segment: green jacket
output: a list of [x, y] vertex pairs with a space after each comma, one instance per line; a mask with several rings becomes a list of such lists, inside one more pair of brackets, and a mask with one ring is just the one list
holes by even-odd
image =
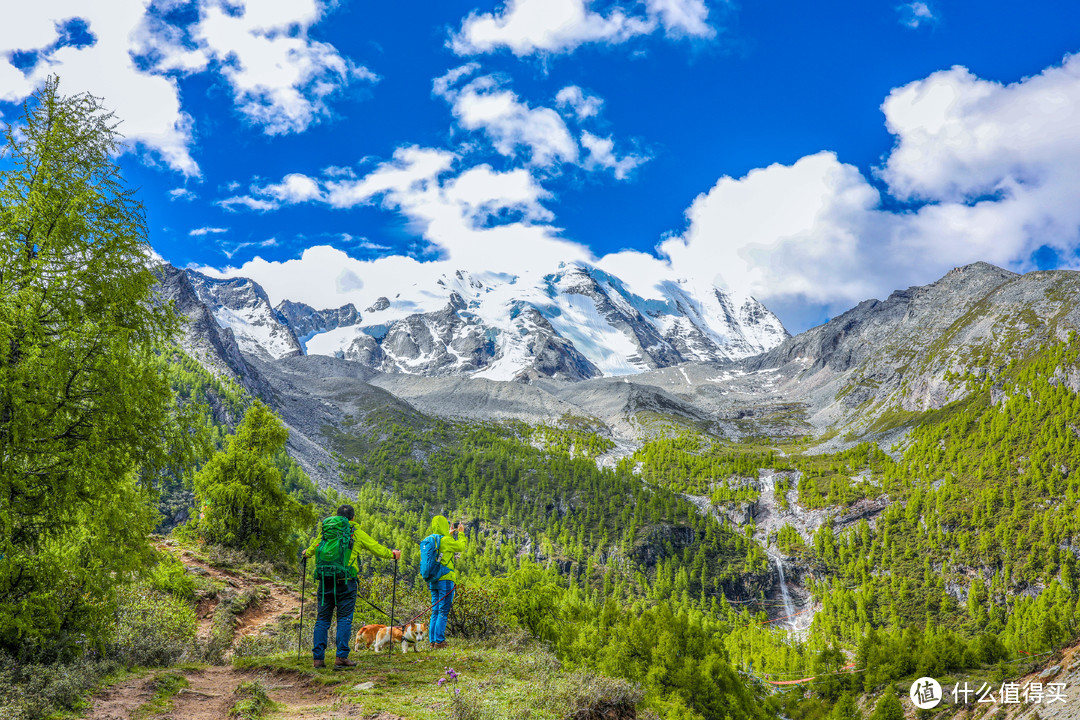
[[[360, 568], [359, 553], [362, 548], [378, 557], [389, 559], [393, 557], [393, 552], [376, 541], [360, 528], [356, 521], [349, 521], [353, 532], [354, 544], [351, 552], [349, 564], [359, 576]], [[306, 549], [304, 553], [306, 557], [315, 557], [315, 552], [321, 540], [321, 523], [318, 536], [314, 540], [310, 547]]]
[[448, 580], [456, 582], [457, 576], [453, 561], [454, 553], [465, 551], [467, 544], [467, 538], [458, 539], [450, 534], [450, 528], [448, 520], [443, 515], [437, 515], [432, 520], [431, 525], [425, 536], [435, 533], [445, 536], [440, 540], [439, 548], [440, 552], [440, 562], [451, 571], [441, 576], [438, 581]]

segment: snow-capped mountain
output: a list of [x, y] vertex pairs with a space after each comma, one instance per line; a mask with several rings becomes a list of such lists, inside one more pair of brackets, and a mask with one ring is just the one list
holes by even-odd
[[354, 326], [360, 323], [362, 316], [351, 303], [347, 304], [335, 309], [317, 310], [306, 304], [285, 299], [274, 308], [277, 314], [291, 329], [302, 347], [314, 336], [342, 327]]
[[186, 270], [192, 285], [200, 300], [207, 305], [220, 326], [231, 329], [238, 345], [243, 352], [260, 357], [273, 359], [304, 354], [295, 333], [284, 317], [274, 310], [264, 290], [258, 283], [246, 278], [216, 279], [193, 270]]
[[748, 358], [777, 346], [789, 336], [778, 319], [754, 298], [736, 296], [710, 286], [702, 291], [676, 279], [661, 279], [644, 294], [631, 290], [623, 280], [590, 265], [573, 262], [532, 280], [503, 274], [458, 272], [440, 277], [431, 288], [403, 284], [401, 295], [368, 299], [363, 317], [351, 303], [335, 310], [318, 310], [285, 299], [274, 310], [259, 286], [248, 279], [216, 280], [193, 273], [196, 289], [222, 325], [231, 327], [243, 351], [276, 358], [299, 353], [344, 357], [381, 371], [432, 376], [463, 375], [502, 380], [548, 377], [575, 380], [603, 376], [632, 374], [692, 361]]

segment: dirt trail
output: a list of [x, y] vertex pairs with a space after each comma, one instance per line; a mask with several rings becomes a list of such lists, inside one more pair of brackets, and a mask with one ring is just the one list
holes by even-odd
[[[279, 706], [274, 718], [324, 718], [331, 709], [334, 717], [359, 717], [356, 706], [341, 702], [330, 689], [297, 672], [242, 670], [224, 665], [179, 671], [190, 684], [174, 697], [172, 710], [164, 713], [144, 715], [155, 720], [220, 720], [227, 717], [229, 710], [240, 698], [234, 692], [241, 683], [257, 680]], [[258, 634], [285, 615], [298, 613], [300, 600], [299, 595], [287, 587], [263, 578], [250, 577], [214, 567], [184, 550], [178, 557], [188, 568], [198, 568], [195, 572], [225, 583], [239, 593], [258, 588], [265, 589], [265, 596], [253, 603], [237, 617], [233, 646], [245, 636]], [[143, 676], [131, 678], [105, 689], [96, 696], [86, 717], [90, 720], [132, 720], [140, 707], [153, 698], [155, 677], [171, 670], [158, 670]], [[199, 624], [198, 637], [204, 641], [210, 636], [214, 612], [221, 598], [203, 598], [195, 609]], [[174, 550], [162, 543], [160, 550]]]
[[[243, 682], [258, 681], [273, 701], [280, 706], [273, 717], [293, 720], [325, 718], [330, 711], [335, 718], [360, 717], [358, 707], [340, 701], [329, 688], [301, 674], [285, 671], [238, 670], [229, 666], [216, 666], [203, 669], [188, 670], [181, 672], [190, 684], [174, 696], [172, 709], [164, 713], [147, 715], [155, 720], [221, 720], [229, 716], [229, 709], [241, 698], [234, 692]], [[131, 720], [139, 707], [152, 698], [152, 686], [155, 675], [132, 679], [116, 685], [98, 695], [87, 720]]]
[[[245, 636], [257, 634], [284, 615], [297, 613], [300, 605], [299, 595], [287, 587], [263, 578], [251, 578], [215, 567], [194, 556], [189, 551], [184, 551], [178, 557], [186, 566], [198, 568], [201, 573], [225, 583], [238, 592], [242, 592], [255, 588], [262, 588], [269, 592], [268, 596], [253, 604], [238, 616], [234, 643]], [[196, 612], [199, 623], [198, 637], [203, 640], [209, 637], [212, 624], [213, 613], [220, 601], [216, 598], [204, 598], [198, 605]], [[168, 546], [162, 545], [158, 549], [167, 550]]]

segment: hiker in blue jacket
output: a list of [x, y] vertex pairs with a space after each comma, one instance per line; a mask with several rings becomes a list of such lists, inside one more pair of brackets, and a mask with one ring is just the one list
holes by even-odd
[[433, 518], [427, 536], [437, 535], [439, 560], [443, 567], [437, 572], [434, 580], [427, 580], [433, 605], [431, 620], [429, 626], [429, 641], [433, 649], [440, 649], [446, 647], [445, 632], [446, 625], [453, 601], [455, 584], [457, 576], [454, 566], [454, 554], [466, 550], [467, 538], [458, 539], [458, 533], [464, 534], [465, 529], [462, 523], [451, 529], [448, 521], [443, 515], [438, 515]]
[[[318, 588], [319, 606], [313, 636], [313, 652], [314, 668], [326, 667], [324, 657], [327, 646], [329, 629], [335, 608], [337, 613], [336, 648], [335, 667], [353, 667], [356, 663], [348, 659], [351, 637], [351, 629], [357, 594], [357, 578], [360, 566], [359, 555], [361, 548], [378, 557], [397, 560], [400, 556], [400, 550], [386, 548], [369, 536], [353, 521], [354, 509], [349, 505], [342, 505], [335, 515], [323, 520], [319, 534], [310, 547], [303, 551], [303, 557], [313, 557], [317, 558], [316, 575], [319, 582]], [[340, 564], [344, 566], [343, 571], [333, 575], [326, 571], [321, 572], [318, 549], [324, 541], [324, 535], [331, 533], [338, 523], [333, 522], [335, 517], [344, 518], [348, 523], [347, 528], [342, 528], [347, 535]]]

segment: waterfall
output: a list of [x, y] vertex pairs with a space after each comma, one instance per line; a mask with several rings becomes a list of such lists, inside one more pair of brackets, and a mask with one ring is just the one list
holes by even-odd
[[784, 605], [785, 623], [790, 626], [794, 623], [791, 617], [795, 612], [785, 579], [783, 563], [779, 556], [773, 556], [778, 573], [783, 604]]

